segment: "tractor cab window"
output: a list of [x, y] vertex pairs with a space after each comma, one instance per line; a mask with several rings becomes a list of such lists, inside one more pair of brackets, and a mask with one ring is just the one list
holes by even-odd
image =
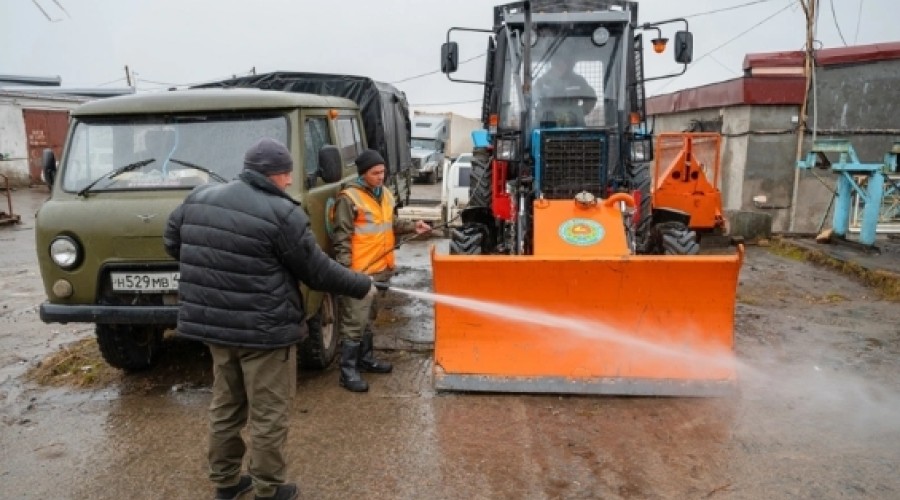
[[[621, 29], [609, 28], [610, 37], [599, 47], [591, 36], [597, 26], [556, 24], [537, 27], [534, 32], [536, 36], [531, 49], [532, 95], [532, 125], [540, 128], [565, 127], [605, 127], [615, 125], [620, 89], [624, 82], [619, 81], [623, 72], [620, 67], [622, 58]], [[516, 34], [507, 52], [500, 119], [501, 128], [519, 129], [524, 102], [521, 92], [523, 79], [522, 68], [522, 43]]]

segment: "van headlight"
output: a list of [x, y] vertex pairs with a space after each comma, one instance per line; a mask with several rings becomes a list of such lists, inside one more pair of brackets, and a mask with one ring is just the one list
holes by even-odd
[[57, 265], [63, 269], [68, 270], [75, 268], [80, 263], [82, 256], [82, 252], [79, 244], [72, 238], [68, 236], [59, 236], [52, 241], [50, 245], [50, 257]]

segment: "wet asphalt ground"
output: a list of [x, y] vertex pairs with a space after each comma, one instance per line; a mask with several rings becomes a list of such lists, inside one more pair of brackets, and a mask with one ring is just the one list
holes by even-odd
[[[395, 363], [393, 375], [368, 375], [369, 394], [352, 394], [339, 387], [337, 367], [301, 373], [288, 441], [289, 479], [299, 482], [304, 499], [439, 499], [900, 498], [900, 309], [849, 277], [750, 247], [741, 274], [736, 311], [736, 351], [742, 365], [738, 390], [728, 397], [711, 399], [443, 393], [434, 391], [431, 376], [432, 308], [428, 302], [387, 292], [377, 324], [379, 354]], [[205, 476], [206, 410], [211, 379], [208, 354], [197, 344], [173, 341], [160, 365], [150, 373], [116, 376], [104, 386], [87, 389], [42, 386], [25, 380], [25, 372], [70, 342], [93, 336], [90, 324], [44, 325], [37, 317], [37, 306], [44, 298], [33, 247], [33, 214], [47, 194], [37, 188], [16, 191], [13, 208], [24, 217], [22, 224], [0, 229], [0, 499], [180, 499], [213, 498]], [[413, 241], [399, 250], [396, 286], [422, 290], [430, 289], [429, 245], [446, 246], [446, 240]], [[417, 186], [416, 198], [426, 197], [428, 187]]]

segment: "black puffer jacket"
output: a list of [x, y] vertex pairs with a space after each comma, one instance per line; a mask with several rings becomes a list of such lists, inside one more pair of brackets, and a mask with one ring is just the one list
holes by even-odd
[[299, 342], [307, 334], [298, 280], [315, 289], [360, 298], [365, 297], [371, 286], [371, 280], [365, 275], [348, 270], [330, 259], [317, 245], [306, 215], [296, 202], [263, 175], [251, 170], [244, 170], [238, 179], [227, 184], [209, 185], [195, 189], [171, 215], [165, 233], [165, 250], [180, 263], [178, 334], [184, 337], [224, 345], [258, 348], [279, 348]]

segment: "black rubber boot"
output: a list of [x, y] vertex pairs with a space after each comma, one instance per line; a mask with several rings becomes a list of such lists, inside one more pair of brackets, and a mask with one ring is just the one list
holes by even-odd
[[340, 373], [340, 385], [348, 390], [355, 392], [368, 392], [368, 384], [361, 377], [357, 365], [360, 352], [360, 343], [346, 340], [343, 340], [341, 348]]
[[267, 497], [255, 496], [255, 500], [295, 500], [299, 498], [299, 487], [292, 483], [282, 484], [276, 486], [276, 493], [272, 496]]
[[250, 491], [253, 488], [251, 476], [247, 475], [243, 475], [239, 477], [239, 482], [234, 486], [222, 488], [217, 488], [216, 493], [215, 500], [235, 500], [246, 492]]
[[373, 334], [370, 330], [362, 335], [360, 346], [360, 352], [358, 364], [357, 364], [359, 371], [375, 373], [390, 373], [392, 370], [392, 364], [386, 361], [378, 360], [374, 358], [374, 349]]

